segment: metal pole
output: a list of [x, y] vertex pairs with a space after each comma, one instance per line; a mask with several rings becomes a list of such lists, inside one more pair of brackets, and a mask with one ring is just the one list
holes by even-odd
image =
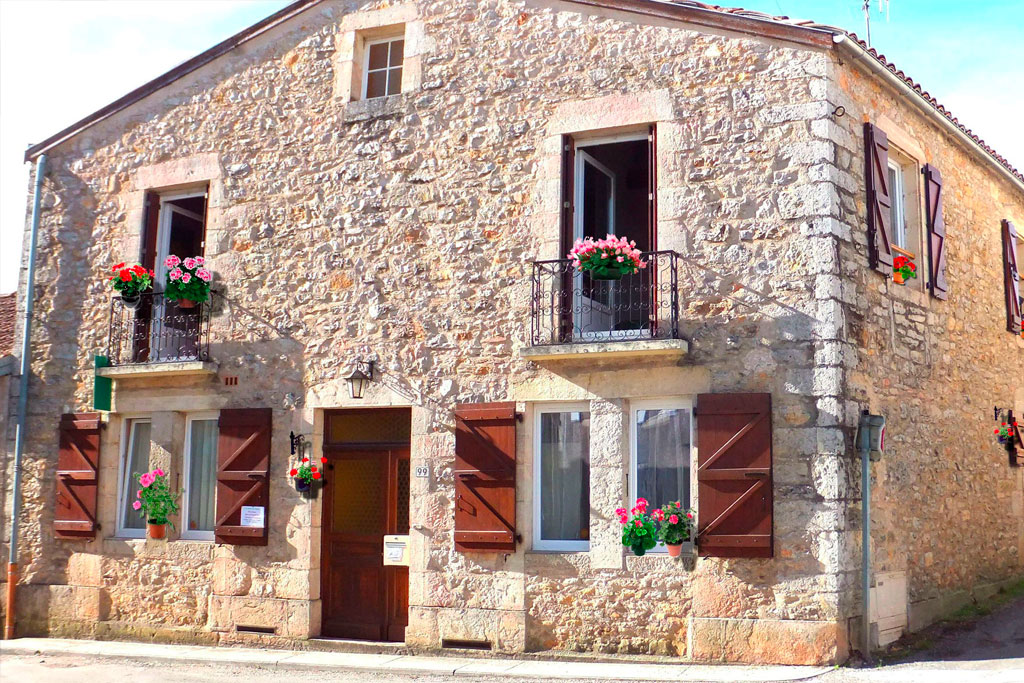
[[34, 300], [34, 282], [43, 177], [45, 173], [46, 155], [42, 154], [37, 159], [35, 173], [33, 202], [25, 294], [25, 303], [21, 352], [14, 461], [11, 526], [10, 531], [7, 596], [4, 636], [8, 640], [14, 638], [16, 585], [18, 580], [18, 540], [21, 503], [20, 487], [22, 470], [21, 463], [25, 439], [27, 416], [27, 402], [31, 364], [30, 347]]
[[870, 639], [871, 630], [870, 625], [870, 501], [871, 494], [870, 481], [870, 429], [866, 419], [868, 412], [866, 409], [861, 419], [861, 425], [859, 431], [859, 446], [862, 462], [862, 567], [863, 607], [862, 636], [863, 640], [862, 653], [866, 661], [870, 661], [871, 656]]

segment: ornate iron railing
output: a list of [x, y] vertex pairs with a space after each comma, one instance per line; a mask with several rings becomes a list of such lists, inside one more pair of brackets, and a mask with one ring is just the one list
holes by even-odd
[[135, 306], [118, 296], [111, 298], [109, 332], [107, 356], [111, 365], [120, 365], [209, 360], [209, 333], [211, 313], [211, 300], [200, 303], [191, 308], [183, 308], [174, 300], [165, 299], [163, 293], [149, 292], [140, 295], [139, 300]]
[[679, 338], [678, 254], [672, 250], [643, 253], [647, 268], [613, 281], [593, 279], [588, 273], [578, 273], [569, 259], [539, 261], [532, 263], [531, 340], [533, 345], [626, 341]]

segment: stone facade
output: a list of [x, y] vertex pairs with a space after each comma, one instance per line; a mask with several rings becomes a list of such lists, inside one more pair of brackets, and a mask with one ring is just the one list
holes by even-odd
[[[1024, 344], [1000, 329], [996, 267], [994, 220], [1004, 212], [1024, 219], [1024, 197], [889, 91], [839, 60], [828, 42], [774, 37], [571, 3], [503, 0], [323, 2], [50, 149], [36, 285], [37, 309], [25, 468], [20, 631], [225, 642], [248, 639], [235, 626], [277, 627], [279, 638], [312, 638], [320, 634], [321, 503], [300, 498], [287, 479], [288, 432], [307, 434], [320, 455], [326, 408], [412, 406], [411, 460], [431, 475], [412, 479], [408, 645], [429, 650], [448, 640], [488, 640], [500, 652], [550, 649], [674, 655], [693, 660], [810, 663], [845, 659], [849, 618], [858, 615], [855, 424], [862, 406], [889, 414], [891, 457], [875, 467], [878, 570], [907, 571], [913, 604], [1022, 574], [1022, 478], [993, 447], [985, 411], [1010, 399]], [[685, 256], [680, 269], [686, 354], [541, 364], [523, 356], [530, 345], [530, 261], [559, 257], [561, 135], [644, 127], [657, 125], [658, 243]], [[219, 289], [210, 335], [216, 375], [119, 378], [101, 446], [100, 531], [92, 542], [57, 541], [51, 533], [57, 420], [91, 406], [92, 356], [106, 349], [110, 295], [102, 276], [111, 263], [137, 258], [146, 192], [197, 183], [209, 184], [206, 254]], [[768, 559], [625, 557], [612, 510], [627, 501], [630, 403], [648, 397], [692, 397], [705, 392], [771, 392], [774, 436], [774, 558]], [[186, 412], [237, 407], [273, 408], [269, 544], [264, 547], [116, 538], [115, 503], [125, 417], [152, 418], [151, 463], [181, 473]], [[883, 114], [908, 127], [948, 171], [951, 299], [943, 303], [889, 285], [866, 267], [860, 121]], [[512, 555], [466, 554], [453, 549], [455, 403], [513, 400], [524, 417], [517, 434], [519, 547]], [[532, 551], [534, 410], [552, 400], [589, 405], [592, 427], [590, 551], [557, 554]], [[406, 56], [415, 62], [399, 94], [380, 100], [351, 99], [358, 31], [405, 24]], [[349, 398], [344, 378], [356, 356], [376, 359], [382, 375], [361, 400]], [[903, 515], [908, 487], [942, 519]], [[955, 242], [962, 220], [977, 246]]]

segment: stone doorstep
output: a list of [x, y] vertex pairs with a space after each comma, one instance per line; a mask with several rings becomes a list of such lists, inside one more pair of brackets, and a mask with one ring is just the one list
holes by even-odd
[[799, 681], [825, 673], [833, 667], [789, 666], [697, 665], [679, 662], [674, 664], [657, 664], [617, 659], [613, 662], [574, 662], [561, 659], [540, 658], [532, 660], [492, 657], [475, 659], [462, 656], [447, 657], [410, 655], [278, 650], [260, 650], [248, 648], [169, 645], [164, 644], [41, 638], [21, 638], [0, 642], [0, 655], [69, 655], [151, 660], [156, 659], [216, 664], [259, 665], [286, 668], [336, 669], [472, 676], [501, 674], [505, 676], [551, 679], [579, 679], [724, 682], [729, 681]]
[[101, 377], [109, 377], [115, 379], [124, 379], [200, 375], [212, 375], [217, 373], [219, 364], [209, 361], [186, 361], [184, 362], [142, 363], [98, 368], [95, 373]]
[[548, 361], [594, 361], [608, 359], [622, 359], [659, 356], [672, 358], [685, 356], [688, 352], [688, 341], [681, 339], [668, 339], [664, 340], [645, 340], [575, 343], [534, 346], [520, 349], [519, 353], [522, 358], [537, 362]]

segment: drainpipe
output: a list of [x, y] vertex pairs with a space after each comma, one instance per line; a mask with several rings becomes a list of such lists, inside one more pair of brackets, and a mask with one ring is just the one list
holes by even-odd
[[16, 585], [18, 580], [18, 540], [21, 503], [20, 486], [22, 470], [21, 463], [26, 433], [28, 387], [31, 369], [30, 345], [34, 298], [35, 261], [39, 226], [42, 185], [46, 163], [46, 154], [38, 156], [35, 172], [34, 192], [26, 283], [18, 397], [12, 497], [13, 496], [7, 576], [6, 608], [4, 638], [8, 640], [14, 638]]
[[870, 587], [871, 562], [870, 551], [870, 502], [871, 498], [870, 479], [870, 435], [865, 423], [867, 415], [866, 409], [861, 419], [861, 426], [859, 430], [859, 449], [861, 457], [862, 474], [862, 572], [863, 602], [862, 636], [863, 640], [862, 653], [865, 661], [871, 662], [871, 656]]

